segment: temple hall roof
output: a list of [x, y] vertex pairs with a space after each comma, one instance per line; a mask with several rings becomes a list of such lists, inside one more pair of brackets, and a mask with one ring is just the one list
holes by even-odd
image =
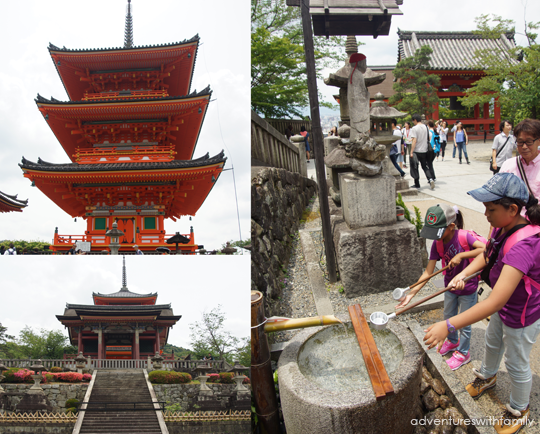
[[475, 54], [478, 50], [488, 50], [499, 55], [500, 59], [512, 62], [518, 62], [510, 56], [510, 50], [516, 47], [513, 31], [502, 35], [497, 39], [489, 39], [473, 32], [451, 31], [440, 32], [432, 31], [408, 31], [398, 29], [398, 61], [412, 56], [421, 46], [428, 45], [433, 51], [429, 65], [429, 70], [478, 70]]

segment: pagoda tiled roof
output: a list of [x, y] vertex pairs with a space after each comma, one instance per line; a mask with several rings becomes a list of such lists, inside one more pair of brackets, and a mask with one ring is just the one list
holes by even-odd
[[514, 36], [514, 32], [502, 33], [499, 39], [490, 39], [474, 32], [454, 31], [439, 32], [435, 31], [408, 31], [398, 29], [398, 61], [413, 56], [417, 49], [427, 44], [433, 50], [429, 64], [429, 70], [452, 70], [465, 71], [478, 69], [478, 62], [475, 56], [478, 50], [488, 50], [492, 53], [498, 55], [501, 60], [517, 63], [516, 59], [511, 56], [510, 51], [516, 47]]
[[[132, 53], [137, 51], [152, 50], [161, 48], [168, 49], [196, 42], [198, 47], [200, 39], [199, 35], [197, 34], [191, 38], [178, 42], [150, 45], [144, 45], [129, 47], [90, 48], [88, 49], [71, 49], [64, 47], [60, 48], [49, 42], [49, 46], [48, 48], [50, 53], [56, 52], [64, 54], [87, 54], [109, 52], [116, 52], [119, 54], [124, 54], [128, 52]], [[195, 53], [193, 57], [191, 71], [189, 78], [189, 84], [187, 89], [191, 88], [193, 77], [193, 73], [196, 63], [197, 49], [195, 49]], [[63, 80], [57, 64], [52, 60], [58, 73], [63, 83], [67, 93], [69, 93]]]
[[88, 305], [72, 304], [66, 303], [66, 309], [90, 311], [100, 312], [107, 311], [141, 311], [139, 312], [162, 310], [171, 308], [171, 304], [155, 305]]
[[38, 93], [35, 102], [37, 103], [70, 105], [77, 104], [92, 104], [117, 103], [119, 102], [128, 104], [133, 102], [137, 102], [146, 101], [144, 102], [153, 101], [178, 100], [209, 95], [211, 96], [212, 92], [210, 85], [198, 92], [195, 90], [188, 95], [180, 96], [155, 97], [139, 98], [131, 98], [128, 100], [122, 98], [102, 100], [74, 101], [64, 101], [58, 100], [51, 96], [49, 100]]
[[0, 212], [15, 211], [19, 211], [28, 205], [28, 199], [22, 200], [17, 199], [17, 195], [9, 195], [4, 193], [0, 191]]
[[199, 35], [197, 34], [189, 39], [178, 42], [169, 43], [152, 45], [136, 46], [125, 48], [127, 47], [117, 47], [101, 48], [79, 49], [69, 49], [65, 47], [60, 48], [49, 42], [49, 51], [76, 52], [90, 52], [109, 51], [113, 50], [124, 51], [153, 48], [164, 47], [170, 47], [189, 43], [199, 41], [200, 39]]
[[142, 161], [134, 163], [109, 163], [87, 164], [71, 163], [57, 164], [48, 162], [38, 158], [37, 163], [28, 160], [23, 157], [19, 166], [23, 169], [56, 172], [88, 172], [117, 171], [121, 170], [125, 171], [134, 170], [138, 171], [166, 169], [195, 168], [224, 162], [228, 159], [224, 155], [223, 149], [220, 153], [213, 157], [209, 157], [208, 153], [198, 159], [188, 160], [176, 160], [165, 162], [148, 162]]
[[93, 297], [114, 298], [139, 298], [156, 297], [158, 293], [154, 293], [142, 294], [134, 293], [128, 290], [120, 290], [120, 291], [113, 293], [108, 294], [96, 293], [93, 292], [92, 295]]

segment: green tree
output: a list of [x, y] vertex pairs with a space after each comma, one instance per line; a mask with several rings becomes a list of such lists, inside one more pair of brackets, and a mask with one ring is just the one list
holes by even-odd
[[7, 354], [8, 347], [10, 343], [9, 341], [15, 340], [14, 336], [8, 335], [7, 332], [7, 327], [2, 326], [1, 322], [0, 324], [0, 357], [8, 358], [12, 358], [13, 357], [8, 357]]
[[418, 114], [428, 114], [433, 112], [433, 106], [439, 102], [439, 99], [436, 92], [440, 83], [440, 77], [426, 72], [429, 67], [430, 57], [433, 51], [429, 46], [425, 45], [416, 51], [414, 55], [406, 58], [398, 62], [394, 71], [394, 76], [397, 80], [393, 85], [393, 89], [395, 93], [389, 100], [390, 104], [400, 111], [409, 113], [409, 115]]
[[[299, 7], [287, 7], [284, 0], [269, 1], [265, 0], [252, 0], [251, 5], [251, 105], [253, 110], [265, 117], [274, 118], [283, 118], [302, 117], [302, 110], [309, 105], [302, 27]], [[328, 39], [321, 37], [314, 37], [316, 68], [318, 73], [325, 67], [337, 67], [338, 61], [343, 59], [344, 47], [344, 39], [340, 37], [332, 37]], [[320, 102], [321, 106], [334, 107], [331, 103]]]
[[210, 353], [215, 357], [226, 360], [228, 363], [232, 363], [237, 355], [239, 349], [243, 347], [240, 339], [234, 336], [229, 332], [224, 329], [225, 315], [221, 309], [221, 305], [208, 312], [202, 312], [202, 321], [193, 323], [190, 327], [190, 335], [192, 347], [196, 357], [199, 359]]
[[251, 366], [251, 341], [249, 337], [241, 338], [241, 344], [237, 350], [236, 359], [243, 365], [247, 367]]
[[[501, 56], [501, 52], [495, 52], [487, 50], [478, 50], [475, 54], [475, 60], [479, 69], [485, 70], [486, 75], [477, 81], [473, 85], [460, 100], [464, 106], [472, 107], [478, 103], [482, 104], [498, 97], [503, 117], [518, 122], [526, 118], [538, 119], [540, 115], [540, 46], [536, 41], [537, 36], [535, 32], [540, 26], [540, 22], [533, 23], [525, 21], [525, 33], [527, 40], [527, 46], [518, 46], [508, 51], [508, 55]], [[482, 15], [475, 19], [477, 26], [476, 32], [486, 38], [499, 39], [503, 33], [514, 32], [514, 22], [495, 15]]]
[[29, 357], [33, 359], [39, 358], [46, 359], [58, 359], [62, 358], [65, 350], [69, 353], [76, 353], [76, 348], [70, 345], [67, 345], [67, 336], [66, 338], [60, 330], [50, 330], [41, 329], [40, 333], [36, 333], [31, 327], [26, 326], [20, 333], [18, 341], [21, 350], [25, 357]]

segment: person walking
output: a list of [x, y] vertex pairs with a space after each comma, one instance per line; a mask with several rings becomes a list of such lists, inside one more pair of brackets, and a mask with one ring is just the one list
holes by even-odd
[[430, 144], [434, 151], [436, 159], [437, 162], [439, 157], [440, 151], [440, 136], [438, 132], [437, 127], [438, 125], [434, 124], [432, 120], [429, 120], [428, 123], [430, 138]]
[[494, 174], [499, 172], [504, 162], [512, 157], [512, 153], [516, 148], [516, 144], [515, 137], [511, 134], [512, 124], [509, 120], [503, 120], [500, 124], [500, 129], [501, 133], [494, 137], [492, 149], [492, 170]]
[[428, 182], [432, 190], [435, 188], [434, 178], [435, 179], [432, 168], [432, 159], [429, 158], [428, 153], [429, 140], [428, 133], [428, 127], [421, 122], [421, 117], [418, 113], [412, 116], [412, 120], [414, 126], [411, 131], [412, 144], [411, 145], [411, 169], [413, 165], [416, 165], [416, 171], [411, 170], [411, 176], [416, 175], [414, 187], [418, 189], [420, 188], [419, 177], [418, 164], [420, 164], [428, 180]]
[[17, 251], [13, 243], [11, 243], [10, 242], [9, 247], [6, 251], [5, 249], [4, 255], [17, 255]]
[[306, 152], [307, 162], [308, 164], [310, 161], [310, 155], [309, 134], [306, 130], [305, 126], [301, 126], [301, 129], [300, 134], [304, 137], [305, 141]]
[[445, 154], [445, 150], [447, 143], [448, 128], [447, 125], [446, 121], [440, 120], [438, 130], [440, 138], [440, 145], [442, 160], [440, 161], [444, 161]]
[[407, 162], [407, 156], [409, 156], [409, 162], [410, 160], [410, 151], [412, 143], [411, 130], [411, 124], [408, 120], [404, 123], [404, 127], [402, 130], [402, 135], [404, 142], [404, 159], [403, 168], [407, 168], [406, 164]]
[[470, 164], [466, 148], [468, 144], [468, 137], [466, 132], [461, 122], [458, 121], [455, 128], [454, 137], [454, 146], [458, 148], [459, 158], [459, 163], [462, 164], [462, 151], [464, 155], [467, 163]]
[[393, 136], [398, 139], [394, 142], [389, 155], [391, 161], [400, 174], [401, 178], [405, 178], [405, 173], [399, 165], [397, 161], [399, 155], [401, 155], [401, 131], [397, 127], [397, 119], [392, 119], [391, 123], [393, 131]]
[[138, 245], [133, 245], [133, 249], [134, 249], [137, 255], [144, 255], [144, 253], [140, 250]]
[[[481, 367], [472, 369], [476, 379], [465, 387], [467, 391], [475, 400], [497, 385], [497, 374], [504, 354], [511, 394], [502, 417], [496, 419], [494, 429], [500, 433], [511, 434], [518, 433], [528, 423], [530, 397], [533, 381], [530, 363], [530, 355], [540, 331], [540, 239], [537, 235], [540, 230], [540, 207], [537, 199], [531, 196], [525, 183], [514, 174], [502, 172], [494, 175], [483, 187], [467, 192], [476, 200], [483, 203], [486, 209], [485, 214], [489, 223], [494, 227], [485, 255], [480, 255], [449, 282], [458, 292], [465, 288], [464, 278], [482, 269], [482, 279], [493, 289], [489, 297], [456, 316], [428, 327], [423, 340], [428, 347], [441, 346], [449, 333], [478, 322], [485, 318], [491, 317], [485, 333], [485, 350]], [[528, 220], [519, 213], [524, 206]]]

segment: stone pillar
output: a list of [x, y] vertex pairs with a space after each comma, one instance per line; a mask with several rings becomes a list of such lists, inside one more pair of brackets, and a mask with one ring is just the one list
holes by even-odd
[[139, 330], [137, 326], [135, 329], [134, 343], [134, 347], [135, 357], [133, 357], [137, 360], [140, 359], [140, 349], [139, 334]]

